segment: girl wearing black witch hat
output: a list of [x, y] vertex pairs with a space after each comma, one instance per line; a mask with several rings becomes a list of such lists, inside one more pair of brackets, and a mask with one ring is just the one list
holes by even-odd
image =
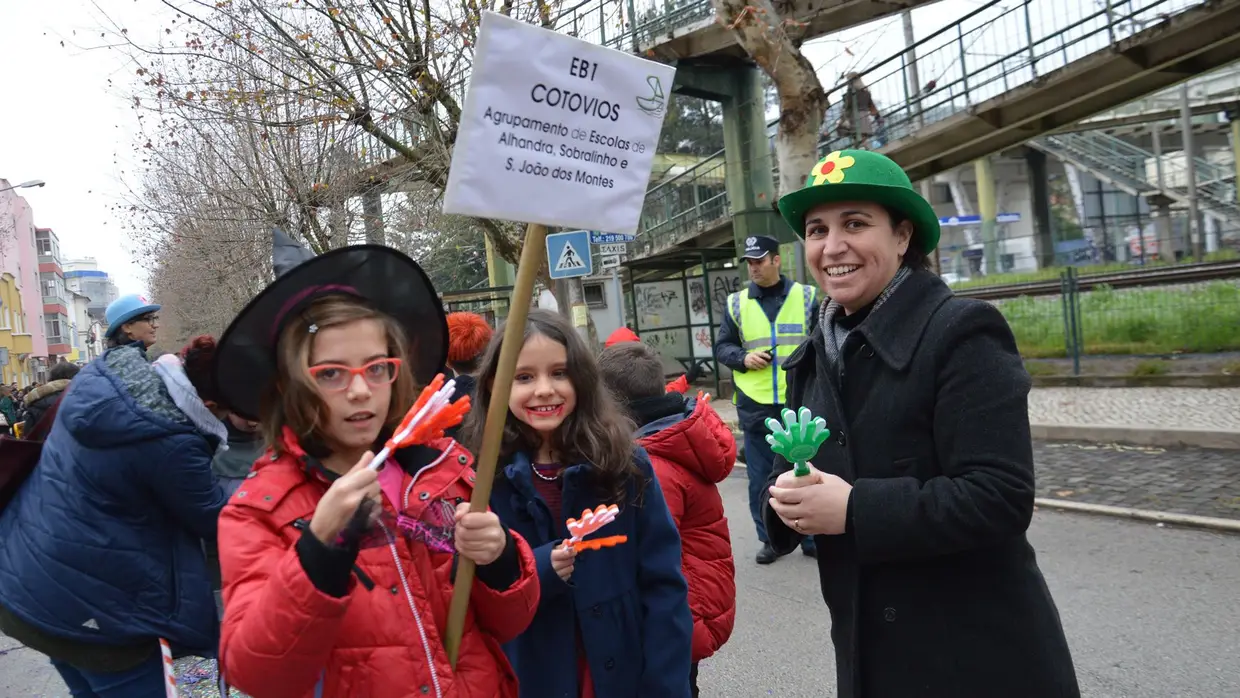
[[[351, 246], [313, 258], [277, 230], [275, 251], [278, 279], [244, 309], [221, 339], [215, 377], [227, 408], [261, 423], [269, 448], [220, 517], [220, 555], [225, 604], [220, 661], [225, 680], [256, 698], [283, 697], [516, 696], [516, 679], [499, 646], [525, 630], [537, 605], [539, 587], [531, 548], [489, 513], [467, 513], [474, 477], [471, 454], [449, 438], [399, 450], [377, 472], [366, 467], [418, 396], [416, 390], [443, 369], [448, 334], [441, 304], [423, 270], [401, 253], [379, 246]], [[447, 660], [444, 635], [457, 554], [477, 563], [477, 577], [455, 673]]]

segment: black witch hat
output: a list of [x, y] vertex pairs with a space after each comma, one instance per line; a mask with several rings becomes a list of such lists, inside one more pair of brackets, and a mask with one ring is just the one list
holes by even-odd
[[443, 306], [427, 275], [411, 257], [383, 245], [356, 245], [333, 250], [316, 256], [278, 228], [273, 229], [273, 266], [277, 279], [246, 305], [219, 340], [215, 354], [214, 381], [222, 406], [247, 419], [258, 420], [261, 394], [277, 374], [276, 344], [285, 323], [318, 298], [337, 294], [355, 297], [396, 320], [404, 329], [410, 341], [410, 353], [405, 364], [420, 384], [426, 385], [443, 369], [448, 347], [448, 334]]

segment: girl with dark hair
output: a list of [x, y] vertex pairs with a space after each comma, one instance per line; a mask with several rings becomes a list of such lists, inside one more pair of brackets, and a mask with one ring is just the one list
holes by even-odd
[[160, 698], [166, 695], [159, 640], [167, 640], [174, 653], [214, 657], [220, 630], [201, 541], [215, 539], [217, 517], [227, 498], [210, 471], [211, 457], [221, 446], [223, 427], [213, 411], [211, 388], [205, 378], [215, 340], [200, 336], [181, 357], [170, 354], [151, 364], [140, 341], [110, 349], [73, 377], [73, 387], [64, 393], [37, 466], [0, 518], [0, 631], [49, 657], [75, 698]]
[[[596, 359], [564, 317], [545, 309], [529, 312], [513, 382], [491, 506], [503, 523], [531, 542], [542, 588], [538, 610], [528, 630], [505, 648], [520, 680], [521, 697], [689, 698], [692, 623], [681, 565], [681, 541], [645, 451], [634, 444], [633, 425], [603, 387]], [[563, 544], [569, 537], [565, 519], [580, 517], [583, 510], [614, 504], [621, 508], [617, 519], [599, 532], [600, 536], [627, 535], [626, 543], [580, 554]], [[477, 389], [478, 400], [464, 428], [466, 442], [477, 448], [481, 443], [485, 416], [492, 399], [503, 332], [497, 332], [484, 359]]]

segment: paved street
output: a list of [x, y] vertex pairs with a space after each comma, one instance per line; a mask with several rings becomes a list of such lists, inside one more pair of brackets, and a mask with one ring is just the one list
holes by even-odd
[[[1044, 511], [1036, 514], [1031, 535], [1042, 567], [1061, 611], [1085, 696], [1092, 698], [1217, 698], [1240, 695], [1240, 607], [1234, 602], [1240, 583], [1240, 536], [1230, 536], [1115, 520]], [[834, 695], [834, 668], [828, 636], [828, 617], [817, 586], [815, 562], [796, 553], [766, 568], [752, 563], [756, 542], [745, 504], [743, 470], [722, 484], [737, 558], [738, 606], [737, 628], [730, 643], [702, 668], [704, 695], [713, 698], [817, 698]]]
[[[1240, 583], [1240, 537], [1116, 520], [1044, 511], [1035, 515], [1032, 538], [1064, 620], [1085, 695], [1091, 698], [1217, 698], [1240, 695], [1240, 606], [1234, 602]], [[767, 568], [752, 564], [756, 543], [746, 509], [744, 470], [722, 484], [738, 563], [738, 620], [731, 642], [702, 668], [703, 695], [713, 698], [817, 698], [834, 696], [834, 672], [828, 635], [828, 615], [819, 595], [815, 563], [797, 553]], [[0, 656], [0, 697], [64, 697], [66, 692], [41, 656], [20, 648]]]

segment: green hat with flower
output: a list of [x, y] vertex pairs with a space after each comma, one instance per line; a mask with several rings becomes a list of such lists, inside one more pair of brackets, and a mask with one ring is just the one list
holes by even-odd
[[779, 198], [778, 207], [784, 219], [798, 236], [803, 237], [805, 216], [814, 207], [827, 203], [851, 201], [873, 202], [898, 211], [908, 217], [914, 228], [911, 244], [929, 254], [937, 245], [940, 237], [940, 227], [937, 215], [929, 203], [914, 190], [907, 174], [891, 159], [879, 153], [862, 150], [842, 150], [830, 153], [816, 164], [811, 171], [803, 188]]

